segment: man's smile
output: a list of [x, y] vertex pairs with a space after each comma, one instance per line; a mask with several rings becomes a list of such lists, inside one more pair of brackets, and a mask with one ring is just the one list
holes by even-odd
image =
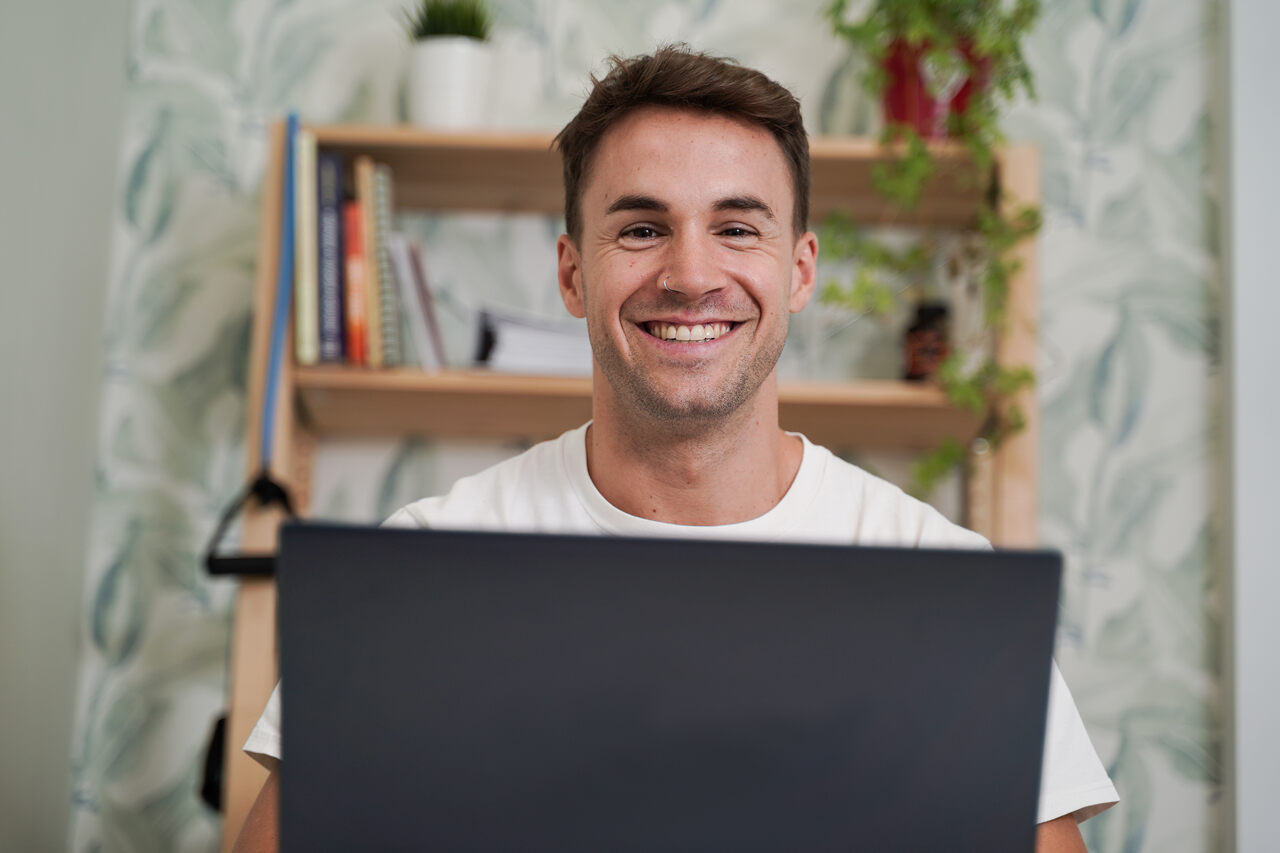
[[658, 321], [639, 324], [650, 335], [663, 341], [696, 342], [703, 342], [717, 339], [733, 330], [739, 324], [732, 322], [712, 322], [693, 324], [676, 324]]

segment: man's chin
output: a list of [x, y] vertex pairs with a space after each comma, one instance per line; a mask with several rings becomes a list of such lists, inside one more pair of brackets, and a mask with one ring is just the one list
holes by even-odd
[[759, 389], [759, 382], [753, 386], [741, 381], [735, 387], [715, 389], [700, 388], [662, 389], [639, 383], [626, 383], [628, 387], [620, 388], [614, 384], [615, 393], [629, 401], [633, 409], [647, 419], [677, 431], [703, 431], [710, 425], [722, 424], [747, 408]]
[[726, 426], [736, 418], [749, 416], [763, 387], [772, 374], [782, 348], [780, 340], [775, 350], [761, 353], [750, 362], [727, 365], [705, 364], [702, 369], [661, 369], [643, 370], [612, 357], [613, 351], [605, 347], [593, 346], [597, 370], [610, 388], [614, 415], [621, 419], [648, 423], [673, 434], [704, 432], [709, 429]]

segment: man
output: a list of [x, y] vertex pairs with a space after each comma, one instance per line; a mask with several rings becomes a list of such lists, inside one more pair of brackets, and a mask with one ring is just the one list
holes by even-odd
[[[445, 495], [419, 501], [395, 513], [388, 524], [552, 532], [986, 548], [986, 540], [947, 521], [938, 512], [779, 426], [776, 364], [786, 338], [789, 315], [803, 309], [814, 291], [818, 245], [808, 226], [809, 146], [795, 97], [757, 72], [683, 49], [664, 48], [649, 56], [618, 60], [556, 140], [564, 160], [567, 233], [557, 242], [560, 295], [571, 314], [586, 319], [594, 358], [592, 422], [457, 484]], [[1036, 848], [1041, 851], [1084, 851], [1077, 823], [1116, 802], [1115, 791], [1088, 741], [1072, 699], [1054, 668]], [[245, 747], [273, 771], [248, 819], [237, 850], [273, 849], [276, 818], [279, 700], [275, 695]]]

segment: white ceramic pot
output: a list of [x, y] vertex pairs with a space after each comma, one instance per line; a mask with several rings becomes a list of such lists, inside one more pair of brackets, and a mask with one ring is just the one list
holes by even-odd
[[411, 48], [408, 93], [409, 118], [413, 124], [430, 129], [455, 130], [477, 129], [485, 126], [489, 110], [492, 51], [487, 43], [463, 36], [437, 36], [420, 40]]

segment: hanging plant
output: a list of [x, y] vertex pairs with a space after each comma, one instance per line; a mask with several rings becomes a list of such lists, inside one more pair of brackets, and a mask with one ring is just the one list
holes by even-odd
[[870, 68], [863, 82], [869, 92], [879, 96], [884, 111], [886, 141], [903, 142], [908, 154], [898, 162], [900, 171], [913, 177], [885, 194], [908, 202], [913, 190], [915, 198], [931, 172], [929, 155], [921, 141], [951, 138], [966, 144], [980, 173], [991, 166], [994, 146], [1001, 141], [998, 120], [1001, 106], [1021, 92], [1034, 98], [1033, 79], [1020, 45], [1039, 14], [1039, 0], [874, 0], [857, 19], [850, 19], [850, 0], [832, 0], [825, 12], [834, 32], [865, 56]]
[[[895, 155], [872, 173], [875, 190], [905, 213], [915, 207], [935, 169], [931, 146], [943, 139], [965, 146], [973, 162], [975, 179], [983, 181], [993, 167], [995, 147], [1003, 140], [997, 123], [1001, 107], [1020, 92], [1034, 98], [1033, 79], [1020, 45], [1039, 13], [1039, 0], [873, 0], [851, 18], [849, 0], [832, 0], [825, 13], [834, 33], [865, 55], [870, 68], [862, 81], [869, 92], [880, 99], [886, 124], [881, 140]], [[859, 269], [851, 283], [827, 282], [821, 298], [863, 313], [886, 313], [905, 292], [922, 291], [924, 274], [935, 268], [940, 242], [928, 235], [909, 250], [894, 250], [863, 234], [845, 217], [832, 217], [821, 226], [825, 256], [857, 261]], [[942, 387], [952, 402], [982, 417], [978, 439], [994, 447], [1024, 427], [1025, 417], [1012, 399], [1035, 381], [1031, 368], [999, 366], [984, 342], [966, 341], [943, 360], [932, 380]], [[980, 210], [974, 230], [951, 252], [957, 252], [981, 294], [986, 334], [999, 333], [1005, 326], [1010, 280], [1020, 267], [1009, 250], [1041, 227], [1039, 208], [1021, 207], [1004, 216], [998, 204]], [[969, 454], [957, 441], [949, 440], [917, 461], [913, 469], [912, 493], [928, 497], [940, 479], [966, 462]]]

